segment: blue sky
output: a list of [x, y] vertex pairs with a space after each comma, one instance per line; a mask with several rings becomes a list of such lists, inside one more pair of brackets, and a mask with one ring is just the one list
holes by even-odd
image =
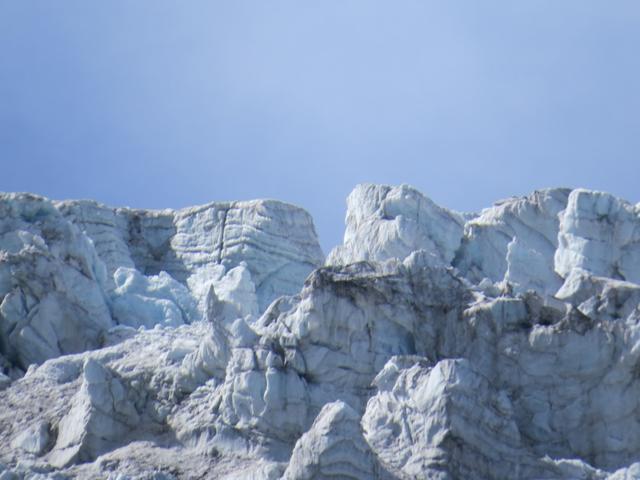
[[640, 195], [640, 1], [551, 0], [503, 1], [270, 1], [62, 0], [0, 0], [0, 191], [32, 191], [54, 198], [93, 198], [111, 205], [152, 208], [179, 207], [211, 201], [270, 197], [301, 205], [312, 213], [325, 251], [342, 239], [345, 198], [356, 183], [410, 183], [442, 205], [461, 210], [477, 210], [501, 198], [548, 186], [580, 186], [609, 191], [636, 203]]

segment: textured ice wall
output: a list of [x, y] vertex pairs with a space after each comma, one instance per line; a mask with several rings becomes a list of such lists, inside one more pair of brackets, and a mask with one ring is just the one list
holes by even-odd
[[638, 207], [605, 193], [585, 190], [555, 189], [539, 190], [526, 197], [516, 197], [501, 201], [477, 214], [463, 215], [438, 206], [415, 189], [405, 185], [395, 187], [365, 184], [357, 186], [348, 199], [344, 243], [329, 254], [326, 265], [342, 265], [361, 260], [383, 261], [392, 258], [403, 259], [415, 250], [425, 250], [435, 264], [455, 266], [463, 276], [472, 282], [508, 283], [518, 293], [530, 290], [553, 296], [573, 269], [581, 269], [598, 276], [640, 282], [640, 211]]
[[90, 201], [69, 201], [56, 204], [61, 212], [93, 240], [98, 254], [112, 274], [119, 267], [134, 267], [146, 275], [154, 275], [163, 270], [177, 280], [185, 284], [217, 280], [227, 271], [245, 262], [256, 290], [261, 311], [275, 298], [283, 294], [294, 294], [309, 273], [323, 262], [323, 254], [319, 246], [312, 219], [303, 209], [269, 199], [243, 202], [222, 202], [178, 210], [150, 211], [107, 207]]
[[[177, 211], [150, 212], [112, 209], [88, 202], [58, 204], [64, 216], [46, 200], [30, 196], [7, 196], [3, 206], [0, 267], [2, 347], [0, 395], [0, 441], [0, 471], [23, 478], [62, 475], [73, 478], [378, 479], [640, 479], [640, 293], [638, 255], [639, 208], [605, 193], [554, 188], [499, 202], [478, 214], [464, 215], [441, 208], [411, 187], [362, 185], [349, 196], [345, 243], [332, 252], [325, 267], [315, 269], [302, 281], [308, 258], [320, 258], [317, 242], [306, 252], [306, 241], [316, 236], [296, 208], [269, 202], [233, 202]], [[72, 322], [55, 334], [58, 350], [50, 352], [20, 331], [57, 325]], [[53, 316], [46, 298], [62, 287], [62, 301], [72, 304], [69, 315]], [[95, 327], [85, 310], [104, 305], [108, 313], [105, 325]], [[277, 239], [282, 225], [302, 229], [285, 242]], [[270, 286], [294, 294], [277, 298], [265, 308]], [[38, 358], [56, 357], [23, 371], [36, 352]], [[284, 278], [298, 278], [298, 287], [290, 286]]]
[[150, 328], [156, 325], [175, 326], [202, 319], [208, 291], [213, 288], [228, 316], [255, 316], [277, 296], [295, 293], [312, 270], [321, 264], [323, 258], [310, 216], [300, 208], [274, 201], [260, 201], [217, 203], [175, 211], [151, 211], [110, 208], [90, 201], [71, 201], [54, 203], [45, 198], [27, 194], [1, 194], [0, 202], [0, 352], [10, 364], [22, 370], [59, 355], [80, 352], [99, 346], [106, 331], [115, 324]]
[[25, 370], [30, 365], [59, 355], [84, 351], [98, 346], [102, 332], [114, 325], [111, 317], [107, 298], [103, 288], [107, 281], [107, 274], [90, 241], [78, 228], [66, 221], [47, 199], [27, 194], [3, 194], [0, 199], [0, 352], [17, 366]]

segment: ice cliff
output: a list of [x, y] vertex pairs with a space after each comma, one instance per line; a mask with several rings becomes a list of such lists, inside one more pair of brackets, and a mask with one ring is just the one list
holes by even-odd
[[104, 478], [109, 480], [206, 478], [237, 479], [640, 479], [640, 207], [601, 192], [552, 188], [499, 202], [477, 214], [462, 214], [439, 206], [409, 186], [358, 185], [348, 198], [344, 242], [323, 258], [311, 217], [300, 208], [275, 201], [225, 202], [178, 210], [151, 211], [109, 207], [90, 201], [55, 202], [30, 194], [0, 194], [0, 479]]

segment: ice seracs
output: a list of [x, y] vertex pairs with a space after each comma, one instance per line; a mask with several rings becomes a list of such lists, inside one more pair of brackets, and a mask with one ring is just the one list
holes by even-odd
[[637, 479], [640, 469], [640, 208], [603, 192], [552, 188], [499, 202], [477, 214], [460, 214], [439, 206], [411, 186], [360, 185], [349, 195], [345, 241], [323, 261], [310, 216], [299, 208], [273, 201], [221, 202], [186, 209], [154, 211], [110, 208], [90, 201], [53, 202], [28, 194], [5, 194], [0, 203], [0, 406], [0, 476], [79, 478], [364, 479]]
[[382, 386], [378, 394], [369, 400], [363, 419], [366, 439], [382, 462], [392, 471], [401, 472], [409, 478], [489, 478], [528, 477], [520, 450], [521, 437], [513, 417], [513, 409], [508, 395], [496, 388], [489, 386], [486, 378], [476, 372], [467, 360], [442, 360], [430, 369], [417, 361], [413, 366], [401, 370], [392, 386]]
[[566, 208], [560, 217], [559, 247], [555, 255], [555, 270], [565, 278], [574, 268], [580, 268], [598, 276], [640, 283], [640, 211], [629, 203], [602, 192], [594, 192], [578, 188], [570, 194]]
[[503, 200], [491, 207], [483, 210], [480, 215], [466, 222], [461, 246], [453, 263], [465, 277], [476, 283], [485, 278], [495, 283], [505, 281], [509, 283], [515, 291], [523, 292], [531, 289], [543, 293], [554, 293], [563, 281], [554, 271], [554, 254], [558, 246], [559, 214], [565, 208], [570, 190], [566, 189], [548, 189], [537, 191], [526, 197]]
[[349, 196], [347, 202], [346, 228], [343, 245], [337, 247], [328, 255], [327, 264], [346, 264], [364, 260], [381, 261], [393, 258], [403, 259], [414, 251], [422, 249], [434, 254], [434, 261], [448, 264], [452, 261], [461, 241], [464, 221], [462, 215], [440, 207], [416, 190], [406, 185], [395, 187], [381, 185], [363, 184], [357, 186]]
[[31, 365], [62, 354], [81, 352], [99, 346], [100, 334], [114, 325], [104, 289], [107, 279], [107, 273], [91, 242], [78, 228], [66, 221], [57, 209], [47, 199], [27, 194], [5, 194], [0, 197], [0, 335], [1, 354], [18, 368], [25, 370]]
[[338, 478], [375, 478], [380, 472], [374, 456], [363, 436], [358, 413], [346, 403], [339, 401], [325, 404], [311, 427], [298, 441], [291, 455], [291, 459], [283, 477], [286, 480], [315, 480]]
[[327, 264], [345, 264], [363, 260], [382, 261], [392, 258], [403, 259], [416, 250], [426, 250], [435, 264], [451, 265], [457, 268], [463, 277], [477, 284], [486, 279], [493, 283], [505, 282], [516, 292], [536, 291], [545, 295], [553, 295], [573, 269], [578, 268], [603, 277], [640, 282], [640, 213], [637, 207], [605, 193], [585, 190], [555, 189], [539, 190], [526, 197], [503, 200], [475, 215], [463, 215], [438, 206], [411, 187], [404, 185], [398, 187], [364, 184], [357, 187], [348, 198], [344, 244], [335, 248], [327, 258]]
[[111, 372], [97, 360], [89, 358], [84, 363], [81, 387], [72, 400], [70, 411], [59, 421], [57, 441], [48, 459], [53, 466], [63, 467], [75, 462], [91, 461], [114, 446], [135, 429], [140, 420], [134, 405], [134, 400], [118, 377]]
[[207, 291], [213, 286], [230, 316], [256, 316], [275, 297], [296, 292], [309, 272], [322, 263], [323, 258], [311, 219], [302, 209], [276, 201], [230, 202], [179, 210], [152, 211], [110, 208], [90, 201], [53, 202], [31, 194], [3, 194], [0, 199], [0, 310], [3, 320], [0, 326], [0, 352], [17, 368], [24, 369], [62, 354], [81, 352], [99, 346], [105, 332], [116, 324], [150, 328], [156, 325], [175, 326], [201, 319], [204, 314]]
[[312, 220], [308, 213], [298, 207], [272, 200], [258, 200], [242, 202], [221, 202], [177, 210], [141, 210], [122, 208], [113, 209], [90, 201], [71, 201], [56, 203], [57, 208], [93, 240], [98, 254], [112, 274], [120, 267], [134, 267], [145, 275], [156, 275], [162, 270], [178, 281], [191, 287], [222, 277], [225, 272], [244, 262], [254, 283], [259, 306], [263, 310], [274, 299], [283, 294], [295, 294], [307, 274], [323, 262], [323, 255], [318, 243]]

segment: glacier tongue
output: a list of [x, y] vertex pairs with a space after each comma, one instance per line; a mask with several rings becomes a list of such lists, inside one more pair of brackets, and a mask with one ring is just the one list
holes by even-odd
[[0, 406], [0, 478], [222, 479], [530, 479], [640, 479], [640, 208], [602, 192], [550, 188], [499, 202], [476, 215], [448, 211], [409, 186], [360, 185], [348, 196], [345, 240], [324, 261], [310, 216], [300, 208], [274, 201], [222, 202], [178, 210], [151, 211], [108, 207], [89, 201], [54, 202], [29, 194], [0, 195]]

